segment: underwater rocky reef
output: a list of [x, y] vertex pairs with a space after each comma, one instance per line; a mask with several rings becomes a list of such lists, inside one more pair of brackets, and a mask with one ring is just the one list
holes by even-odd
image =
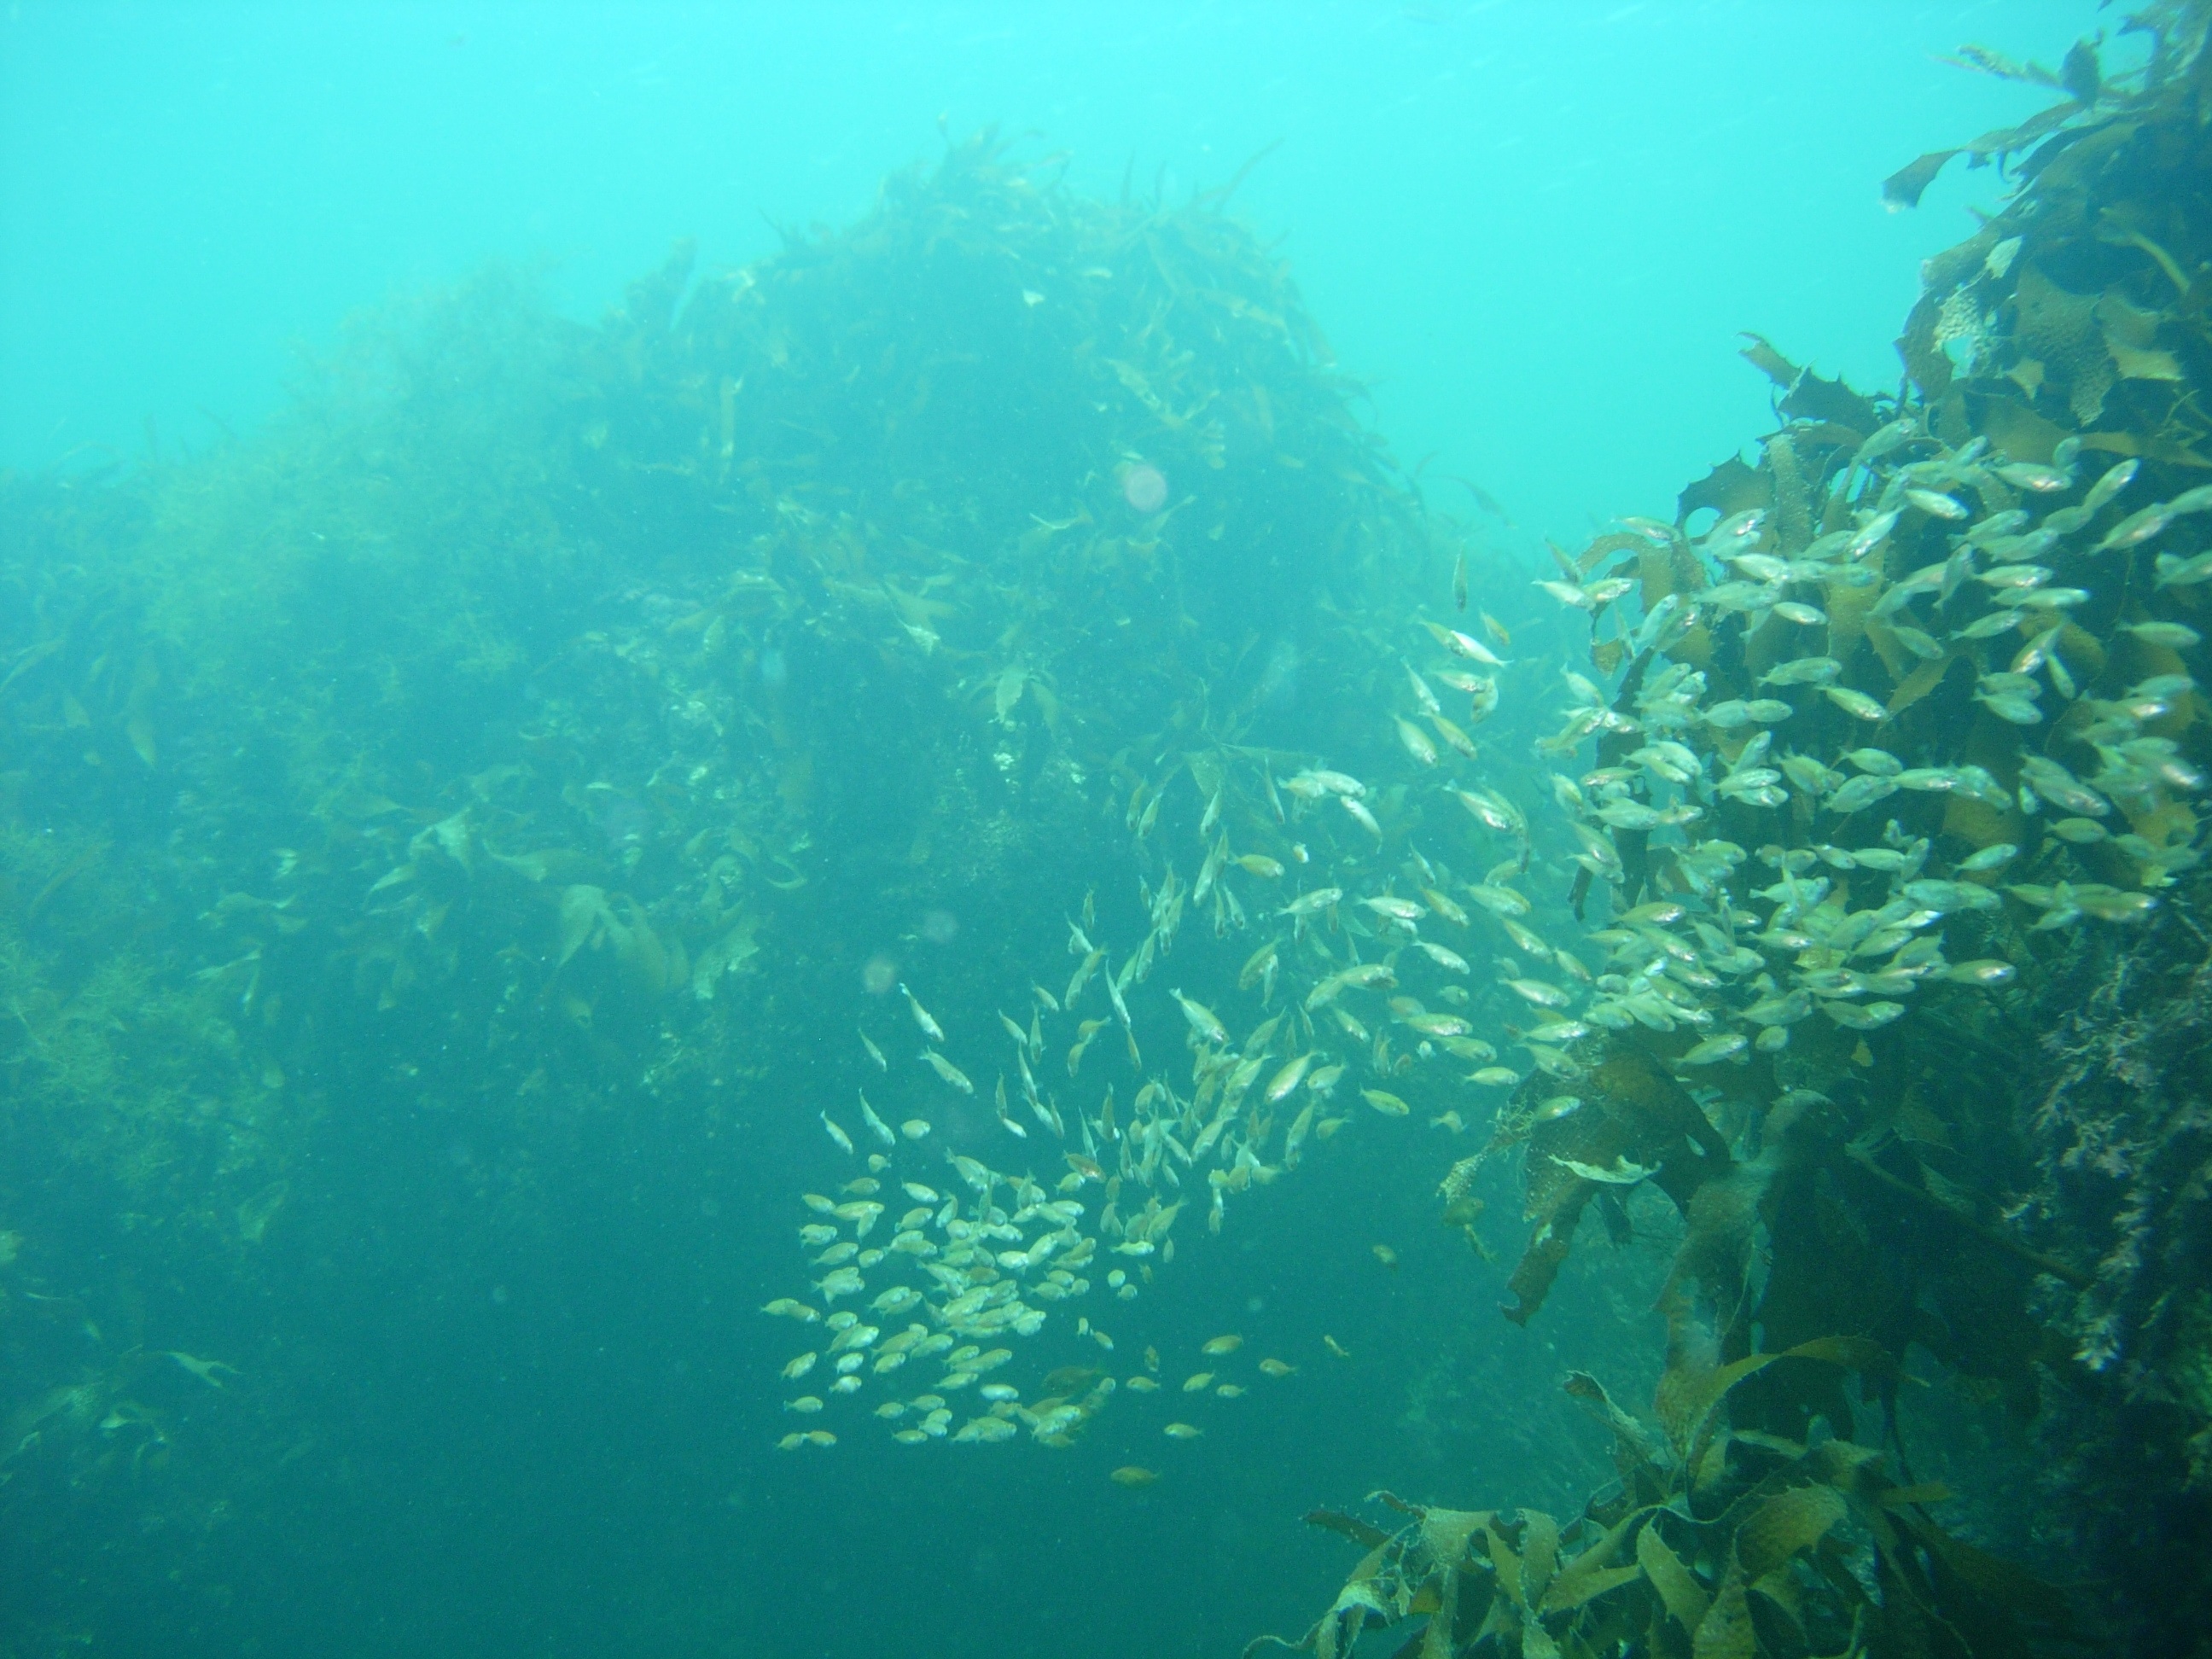
[[[1298, 1647], [1330, 1656], [1406, 1620], [1407, 1654], [1972, 1654], [2201, 1648], [2212, 1492], [2212, 1287], [2207, 1287], [2203, 612], [2212, 568], [2211, 8], [2174, 0], [2142, 11], [2145, 66], [2108, 80], [2089, 41], [2053, 70], [1974, 50], [1970, 67], [2050, 88], [2045, 114], [1905, 167], [1885, 188], [1904, 207], [1951, 161], [2008, 168], [2007, 207], [1925, 270], [1895, 392], [1861, 393], [1753, 340], [1778, 424], [1683, 492], [1672, 520], [1626, 516], [1538, 575], [1559, 616], [1528, 614], [1528, 572], [1425, 500], [1370, 427], [1283, 263], [1212, 195], [1093, 200], [988, 132], [888, 181], [872, 213], [738, 270], [698, 272], [682, 247], [598, 326], [563, 322], [502, 272], [368, 319], [268, 432], [197, 457], [0, 480], [0, 1492], [9, 1652], [59, 1652], [88, 1613], [72, 1562], [185, 1584], [220, 1523], [283, 1526], [300, 1468], [336, 1503], [360, 1473], [325, 1451], [354, 1404], [309, 1305], [411, 1261], [560, 1247], [564, 1169], [620, 1163], [638, 1123], [678, 1138], [710, 1216], [715, 1163], [769, 1110], [824, 1131], [738, 1246], [787, 1268], [792, 1455], [839, 1456], [857, 1436], [1064, 1451], [1103, 1414], [1155, 1413], [1171, 1443], [1298, 1368], [1225, 1331], [1177, 1379], [1139, 1333], [1182, 1239], [1301, 1203], [1306, 1165], [1382, 1138], [1480, 1269], [1506, 1256], [1505, 1318], [1538, 1322], [1570, 1261], [1649, 1297], [1653, 1237], [1664, 1350], [1564, 1380], [1614, 1454], [1579, 1513], [1551, 1515], [1509, 1491], [1310, 1514], [1363, 1555]], [[653, 1262], [705, 1256], [703, 1224], [673, 1222]], [[1085, 1364], [1031, 1362], [1032, 1338], [1073, 1330]], [[222, 1356], [167, 1346], [186, 1306]]]

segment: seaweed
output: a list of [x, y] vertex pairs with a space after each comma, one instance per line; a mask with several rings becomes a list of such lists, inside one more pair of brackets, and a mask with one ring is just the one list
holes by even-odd
[[[1833, 1380], [1777, 1361], [1826, 1342], [1921, 1353], [2044, 1435], [2075, 1551], [2115, 1587], [2098, 1614], [2133, 1650], [2187, 1646], [2202, 1638], [2202, 1606], [2164, 1590], [2203, 1522], [2201, 1161], [2202, 1106], [2178, 1077], [2199, 1044], [2202, 878], [2194, 804], [2209, 755], [2197, 684], [2208, 346], [2200, 276], [2212, 266], [2203, 109], [2207, 9], [2174, 3], [2130, 18], [2153, 41], [2145, 69], [2109, 79], [2085, 40], [2057, 74], [1970, 48], [1972, 66], [2065, 89], [2067, 99], [2021, 125], [1917, 161], [1884, 185], [1893, 205], [1909, 205], [1952, 155], [2018, 166], [2016, 193], [1972, 240], [1934, 260], [1899, 344], [1909, 377], [1899, 397], [1868, 397], [1810, 374], [1755, 335], [1743, 355], [1777, 386], [1780, 429], [1683, 492], [1677, 524], [1603, 537], [1569, 567], [1571, 602], [1603, 617], [1595, 578], [1632, 568], [1643, 618], [1593, 635], [1601, 672], [1635, 658], [1612, 692], [1592, 687], [1553, 751], [1596, 735], [1612, 811], [1572, 799], [1595, 848], [1577, 891], [1613, 884], [1615, 1014], [1571, 1051], [1575, 1111], [1547, 1114], [1561, 1067], [1528, 1078], [1516, 1103], [1533, 1234], [1511, 1283], [1516, 1322], [1535, 1315], [1607, 1164], [1626, 1155], [1682, 1214], [1657, 1411], [1682, 1468], [1672, 1487], [1649, 1476], [1649, 1437], [1587, 1378], [1570, 1386], [1602, 1407], [1625, 1448], [1624, 1480], [1647, 1504], [1730, 1479], [1719, 1449], [1731, 1434], [1768, 1449], [1799, 1447], [1825, 1421], [1827, 1451], [1879, 1468]], [[1659, 1531], [1610, 1608], [1525, 1605], [1500, 1559], [1471, 1605], [1464, 1558], [1405, 1533], [1375, 1552], [1305, 1645], [1332, 1652], [1364, 1621], [1437, 1609], [1419, 1650], [1623, 1651], [2025, 1651], [2005, 1605], [2063, 1635], [2066, 1601], [1938, 1531], [1913, 1499], [1861, 1510], [1797, 1462], [1768, 1507], [1723, 1507], [1742, 1526], [1685, 1566]], [[1947, 973], [1954, 983], [2019, 988], [1968, 999], [1914, 970], [1874, 971], [1905, 936], [1872, 937], [1916, 907], [1923, 918], [1957, 913], [1984, 959]], [[1831, 1529], [1849, 1512], [1867, 1559], [1819, 1581], [1820, 1637], [1768, 1617], [1814, 1608], [1801, 1585], [1760, 1601], [1757, 1568], [1795, 1555], [1841, 1567]], [[1664, 783], [1703, 755], [1719, 786], [1675, 813], [1711, 840], [1666, 836]], [[1723, 981], [1760, 971], [1747, 1037], [1705, 1038]], [[1577, 1524], [1595, 1576], [1622, 1557], [1613, 1510], [1598, 1502]], [[1866, 1376], [1893, 1458], [1904, 1458], [1895, 1370]], [[2168, 1449], [2168, 1477], [2118, 1453], [2111, 1412]], [[1805, 759], [1843, 747], [1863, 720], [1881, 746], [1850, 751], [1856, 779]], [[1672, 953], [1702, 999], [1633, 970]], [[1672, 1073], [1696, 1093], [1689, 1140], [1680, 1134]], [[1846, 894], [1859, 922], [1838, 932], [1817, 909]], [[1951, 881], [1913, 879], [1938, 847], [1954, 862]], [[1934, 627], [1912, 621], [1915, 592], [1934, 596]], [[1693, 1145], [1706, 1121], [1725, 1128], [1725, 1146]], [[2085, 914], [2119, 931], [2081, 939]], [[1795, 757], [1765, 735], [1785, 722]]]
[[[0, 1513], [33, 1558], [96, 1547], [150, 1586], [195, 1579], [169, 1517], [276, 1516], [300, 1497], [289, 1450], [337, 1438], [307, 1401], [303, 1261], [474, 1260], [498, 1240], [552, 1238], [629, 1121], [662, 1121], [687, 1149], [667, 1187], [744, 1117], [818, 1085], [819, 1054], [847, 1051], [872, 952], [939, 915], [984, 918], [931, 998], [983, 1020], [1011, 970], [1058, 946], [1065, 895], [1093, 884], [1190, 891], [1124, 832], [1132, 809], [1168, 786], [1368, 725], [1334, 690], [1370, 672], [1373, 590], [1438, 584], [1463, 547], [1396, 471], [1279, 258], [1218, 201], [1093, 201], [988, 132], [889, 181], [873, 212], [738, 270], [699, 273], [683, 246], [595, 326], [554, 316], [529, 273], [499, 270], [359, 318], [265, 432], [123, 473], [0, 480], [0, 1210], [52, 1331], [11, 1322], [0, 1392], [20, 1431], [1, 1452]], [[185, 1430], [147, 1382], [194, 1376], [146, 1354], [212, 1349], [245, 1376]], [[53, 1577], [0, 1639], [104, 1615]], [[1115, 1224], [1171, 1257], [1174, 1207], [1155, 1198]]]
[[1620, 1479], [1565, 1523], [1539, 1510], [1459, 1510], [1410, 1503], [1385, 1491], [1370, 1498], [1407, 1517], [1393, 1532], [1340, 1513], [1316, 1510], [1305, 1518], [1366, 1548], [1330, 1608], [1296, 1643], [1266, 1636], [1247, 1645], [1246, 1656], [1278, 1648], [1334, 1656], [1351, 1652], [1364, 1632], [1420, 1620], [1399, 1651], [1435, 1659], [1461, 1655], [1748, 1655], [1851, 1652], [2024, 1654], [2070, 1634], [2070, 1613], [2063, 1594], [1952, 1535], [1929, 1512], [1953, 1498], [1941, 1485], [1902, 1483], [1882, 1450], [1838, 1437], [1809, 1443], [1765, 1433], [1708, 1434], [1711, 1416], [1734, 1386], [1771, 1364], [1859, 1367], [1888, 1363], [1872, 1346], [1821, 1341], [1751, 1358], [1720, 1375], [1664, 1444], [1586, 1378], [1570, 1379], [1569, 1390], [1603, 1413], [1620, 1447]]
[[[1178, 1214], [1217, 1231], [1366, 1119], [1328, 1092], [1453, 1128], [1468, 1084], [1511, 1085], [1484, 1149], [1444, 1177], [1443, 1213], [1484, 1258], [1484, 1162], [1517, 1163], [1528, 1232], [1505, 1316], [1535, 1321], [1594, 1213], [1617, 1241], [1662, 1218], [1665, 1358], [1649, 1424], [1580, 1375], [1567, 1387], [1608, 1429], [1618, 1480], [1574, 1517], [1391, 1504], [1395, 1529], [1317, 1511], [1368, 1555], [1299, 1646], [1340, 1654], [1367, 1628], [1426, 1616], [1412, 1651], [2012, 1652], [2062, 1635], [2070, 1601], [1995, 1557], [1988, 1498], [1918, 1480], [1928, 1381], [2073, 1443], [2051, 1474], [2079, 1504], [2081, 1549], [2123, 1589], [2099, 1630], [2162, 1629], [2120, 1555], [2121, 1443], [2141, 1425], [2174, 1455], [2157, 1511], [2173, 1538], [2197, 1535], [2208, 1410], [2198, 1073], [2202, 638], [2206, 231], [2202, 5], [2148, 9], [2149, 66], [2108, 77], [2087, 44], [2056, 72], [1969, 58], [2064, 92], [2044, 117], [1964, 147], [2020, 180], [2006, 210], [1927, 270], [1897, 394], [1863, 394], [1751, 339], [1778, 425], [1680, 495], [1676, 519], [1609, 527], [1544, 584], [1592, 624], [1542, 771], [1509, 761], [1533, 674], [1443, 619], [1522, 575], [1424, 501], [1371, 429], [1284, 264], [1220, 201], [1091, 200], [988, 132], [889, 181], [868, 216], [728, 272], [680, 246], [594, 327], [560, 320], [510, 271], [363, 321], [268, 434], [124, 477], [0, 481], [0, 1066], [9, 1089], [0, 1214], [41, 1303], [97, 1332], [86, 1351], [11, 1326], [5, 1390], [20, 1426], [0, 1513], [60, 1549], [56, 1494], [74, 1480], [150, 1515], [271, 1498], [286, 1447], [314, 1439], [283, 1339], [252, 1318], [284, 1253], [386, 1232], [439, 1257], [489, 1237], [552, 1237], [561, 1196], [637, 1116], [680, 1126], [690, 1149], [835, 1074], [855, 996], [898, 982], [887, 953], [981, 916], [926, 993], [956, 1033], [1033, 1006], [1006, 1027], [1053, 1177], [1103, 1189], [1091, 1242], [1140, 1262], [1116, 1295], [1171, 1270]], [[398, 1206], [341, 1172], [438, 1164], [456, 1121], [489, 1152], [447, 1160], [445, 1197]], [[1036, 1440], [1063, 1447], [1108, 1398], [1057, 1370], [1028, 1409]], [[229, 1312], [239, 1387], [167, 1320], [195, 1304]], [[1414, 923], [1437, 916], [1469, 951], [1504, 927], [1494, 984]], [[192, 1428], [159, 1393], [184, 1379], [226, 1407]], [[185, 1571], [152, 1541], [134, 1559], [149, 1583]], [[1923, 157], [1890, 191], [1913, 200], [1942, 161]], [[189, 1280], [149, 1316], [141, 1279]]]

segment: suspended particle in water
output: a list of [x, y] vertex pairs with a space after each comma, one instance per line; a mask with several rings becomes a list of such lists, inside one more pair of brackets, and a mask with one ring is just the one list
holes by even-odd
[[1167, 480], [1160, 471], [1148, 464], [1139, 463], [1129, 468], [1122, 477], [1121, 484], [1124, 499], [1134, 512], [1147, 516], [1158, 513], [1165, 505], [1168, 491]]

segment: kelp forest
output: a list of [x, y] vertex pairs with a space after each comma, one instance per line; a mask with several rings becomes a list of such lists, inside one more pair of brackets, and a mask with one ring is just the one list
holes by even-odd
[[[2002, 209], [1924, 270], [1893, 387], [1856, 389], [1748, 336], [1775, 418], [1672, 505], [1630, 502], [1583, 547], [1510, 546], [1494, 514], [1396, 459], [1278, 253], [1216, 190], [1085, 195], [1036, 140], [953, 137], [848, 228], [787, 231], [770, 258], [712, 270], [681, 246], [598, 324], [566, 321], [511, 270], [368, 313], [253, 436], [0, 481], [0, 1655], [131, 1651], [94, 1609], [126, 1594], [204, 1637], [250, 1597], [222, 1540], [389, 1501], [369, 1421], [411, 1382], [395, 1328], [455, 1353], [585, 1225], [611, 1245], [580, 1267], [678, 1324], [711, 1275], [754, 1449], [841, 1492], [840, 1459], [1063, 1463], [1116, 1504], [1170, 1492], [1182, 1442], [1219, 1448], [1257, 1406], [1358, 1361], [1336, 1334], [1291, 1353], [1255, 1319], [1198, 1345], [1150, 1310], [1229, 1266], [1240, 1229], [1291, 1225], [1369, 1249], [1331, 1163], [1451, 1244], [1420, 1316], [1542, 1332], [1568, 1292], [1622, 1310], [1613, 1363], [1559, 1364], [1483, 1420], [1553, 1411], [1581, 1431], [1539, 1489], [1328, 1490], [1304, 1517], [1339, 1572], [1271, 1588], [1298, 1615], [1246, 1653], [1771, 1657], [2202, 1651], [2212, 1619], [2212, 1224], [2202, 665], [2212, 557], [2212, 6], [2157, 0], [2125, 23], [2150, 49], [2124, 74], [2086, 40], [2056, 70], [1970, 47], [1960, 67], [2048, 89], [2043, 114], [1910, 163], [1880, 187], [1905, 212], [1946, 166], [1995, 169]], [[1157, 1449], [1096, 1472], [1073, 1460], [1123, 1431]], [[684, 1433], [625, 1393], [625, 1435]]]

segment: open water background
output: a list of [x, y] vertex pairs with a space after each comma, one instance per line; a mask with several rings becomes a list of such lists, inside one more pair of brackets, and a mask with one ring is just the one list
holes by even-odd
[[939, 118], [956, 136], [990, 122], [1073, 152], [1073, 183], [1094, 192], [1212, 186], [1272, 143], [1237, 199], [1283, 246], [1347, 369], [1376, 381], [1376, 418], [1402, 454], [1478, 480], [1527, 526], [1571, 538], [1595, 514], [1652, 507], [1760, 428], [1767, 387], [1733, 357], [1737, 330], [1759, 330], [1797, 359], [1872, 386], [1896, 380], [1892, 340], [1917, 291], [1917, 263], [1966, 233], [1965, 205], [1994, 199], [1993, 174], [1953, 169], [1912, 215], [1885, 214], [1877, 184], [1904, 161], [2032, 112], [2037, 94], [1933, 61], [1972, 40], [2052, 62], [2097, 19], [2087, 6], [2032, 0], [1940, 5], [1696, 0], [1622, 4], [1417, 3], [687, 6], [44, 5], [10, 0], [0, 50], [0, 461], [40, 465], [85, 442], [136, 451], [150, 416], [164, 443], [203, 443], [275, 405], [293, 352], [325, 343], [349, 309], [500, 259], [550, 263], [560, 296], [589, 317], [686, 234], [709, 264], [738, 264], [778, 246], [773, 224], [843, 223], [864, 210], [884, 173], [935, 153]]

